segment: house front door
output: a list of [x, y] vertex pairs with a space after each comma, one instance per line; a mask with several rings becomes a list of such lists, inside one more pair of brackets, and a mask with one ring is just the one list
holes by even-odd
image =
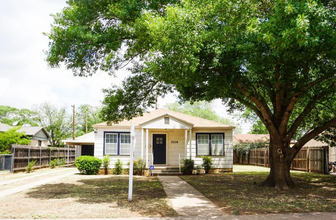
[[154, 164], [166, 164], [166, 134], [153, 134], [153, 150], [154, 160]]

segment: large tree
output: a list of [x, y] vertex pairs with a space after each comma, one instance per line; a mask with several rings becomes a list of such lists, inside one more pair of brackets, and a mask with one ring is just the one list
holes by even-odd
[[56, 106], [49, 103], [41, 103], [43, 104], [33, 106], [33, 108], [36, 113], [39, 120], [39, 124], [45, 128], [49, 132], [50, 136], [50, 144], [54, 147], [61, 147], [65, 145], [62, 141], [71, 136], [72, 127], [73, 125], [72, 120], [72, 116], [67, 113], [65, 108], [60, 108]]
[[92, 126], [93, 125], [99, 123], [100, 123], [104, 120], [101, 119], [100, 112], [101, 108], [99, 107], [94, 107], [90, 105], [86, 104], [82, 104], [84, 105], [80, 105], [76, 112], [76, 121], [75, 119], [76, 125], [76, 137], [83, 135], [94, 130]]
[[[143, 113], [147, 106], [154, 104], [156, 95], [163, 95], [175, 88], [182, 99], [191, 101], [221, 99], [233, 109], [248, 107], [262, 120], [270, 135], [270, 174], [262, 185], [283, 188], [294, 186], [290, 173], [290, 164], [303, 145], [326, 129], [336, 124], [335, 107], [336, 16], [334, 1], [294, 0], [181, 0], [148, 0], [119, 1], [115, 0], [68, 0], [68, 6], [60, 13], [55, 15], [51, 32], [47, 35], [50, 40], [47, 62], [54, 67], [63, 63], [77, 75], [91, 75], [99, 69], [113, 72], [133, 61], [130, 70], [133, 74], [123, 82], [122, 86], [105, 90], [106, 96], [103, 110], [104, 118], [112, 122]], [[295, 145], [290, 148], [290, 140], [302, 127], [307, 131], [298, 138]]]
[[9, 106], [0, 106], [0, 123], [7, 124], [13, 126], [13, 125], [18, 126], [26, 125], [37, 126], [37, 122], [38, 120], [35, 112], [32, 111], [28, 109], [22, 108], [24, 109], [19, 109]]

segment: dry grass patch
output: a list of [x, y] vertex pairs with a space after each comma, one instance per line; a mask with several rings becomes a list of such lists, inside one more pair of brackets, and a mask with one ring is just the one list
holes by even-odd
[[44, 185], [31, 190], [25, 193], [21, 193], [1, 199], [0, 218], [114, 218], [137, 217], [147, 216], [154, 217], [158, 217], [177, 216], [176, 212], [168, 205], [168, 199], [165, 194], [161, 184], [156, 178], [135, 177], [134, 181], [133, 198], [133, 202], [128, 202], [128, 176], [91, 176], [75, 175], [60, 180], [56, 183]]
[[274, 213], [312, 212], [336, 212], [336, 176], [328, 175], [323, 175], [299, 172], [292, 172], [292, 177], [297, 184], [297, 188], [284, 191], [280, 191], [276, 189], [260, 187], [259, 183], [266, 179], [269, 172], [239, 172], [235, 173], [215, 174], [206, 175], [180, 176], [182, 178], [202, 193], [228, 214], [251, 214]]

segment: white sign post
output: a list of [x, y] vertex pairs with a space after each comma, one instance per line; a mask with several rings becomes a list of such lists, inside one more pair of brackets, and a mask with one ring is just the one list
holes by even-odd
[[134, 125], [132, 125], [131, 128], [131, 139], [130, 154], [130, 158], [129, 175], [129, 186], [128, 201], [131, 202], [132, 200], [133, 182], [133, 165], [134, 155], [133, 155], [135, 143], [135, 134]]

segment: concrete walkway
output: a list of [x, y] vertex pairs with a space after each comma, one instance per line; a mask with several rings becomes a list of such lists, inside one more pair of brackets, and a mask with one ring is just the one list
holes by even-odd
[[[61, 174], [62, 175], [57, 175], [41, 180], [33, 182], [20, 186], [16, 187], [6, 190], [0, 191], [0, 198], [2, 198], [16, 193], [30, 189], [47, 183], [52, 182], [58, 179], [66, 177], [74, 174], [78, 172], [79, 171], [75, 168], [66, 168], [68, 169], [63, 171], [66, 172]], [[15, 180], [18, 181], [26, 179], [24, 178], [19, 178]], [[51, 172], [54, 173], [58, 173], [56, 172]]]
[[172, 208], [181, 216], [191, 216], [206, 217], [223, 216], [227, 216], [221, 210], [202, 194], [186, 182], [177, 176], [158, 176], [158, 178], [162, 184], [167, 195], [171, 202]]

